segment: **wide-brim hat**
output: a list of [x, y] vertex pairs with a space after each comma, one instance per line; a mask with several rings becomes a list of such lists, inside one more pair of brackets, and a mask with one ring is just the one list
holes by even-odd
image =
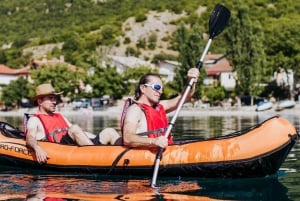
[[52, 85], [50, 84], [40, 84], [42, 85], [38, 85], [35, 90], [35, 96], [30, 99], [31, 104], [36, 105], [36, 100], [39, 98], [50, 95], [59, 95], [63, 93], [64, 92], [56, 92]]

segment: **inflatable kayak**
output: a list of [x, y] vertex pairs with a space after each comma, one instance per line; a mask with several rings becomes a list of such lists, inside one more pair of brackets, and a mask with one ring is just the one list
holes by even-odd
[[[220, 177], [224, 178], [245, 177], [262, 177], [276, 173], [297, 141], [299, 136], [294, 126], [287, 120], [279, 116], [275, 116], [265, 121], [246, 129], [223, 136], [207, 139], [196, 139], [175, 141], [175, 144], [167, 147], [164, 151], [161, 161], [158, 176], [164, 176], [205, 177]], [[19, 168], [33, 170], [41, 170], [68, 173], [89, 173], [123, 175], [152, 176], [155, 158], [158, 150], [155, 148], [132, 148], [124, 146], [98, 145], [100, 146], [78, 146], [64, 145], [48, 142], [38, 142], [44, 148], [48, 154], [49, 158], [46, 164], [41, 165], [36, 162], [34, 153], [26, 147], [26, 143], [22, 132], [8, 123], [0, 122], [0, 165], [12, 168]]]

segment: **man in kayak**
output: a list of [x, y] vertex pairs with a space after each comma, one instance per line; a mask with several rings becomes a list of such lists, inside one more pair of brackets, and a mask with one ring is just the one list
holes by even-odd
[[81, 146], [88, 145], [111, 144], [121, 144], [121, 138], [115, 129], [111, 128], [106, 128], [103, 130], [96, 136], [93, 134], [84, 131], [77, 125], [72, 124], [61, 114], [56, 111], [56, 107], [60, 93], [55, 92], [54, 88], [49, 84], [42, 84], [36, 87], [36, 95], [31, 100], [32, 104], [37, 105], [37, 112], [31, 116], [25, 126], [26, 140], [27, 145], [32, 148], [35, 152], [37, 161], [40, 163], [46, 163], [48, 156], [44, 149], [39, 145], [38, 140], [48, 141], [53, 142], [64, 144], [78, 145]]
[[[163, 136], [168, 126], [168, 120], [166, 114], [175, 110], [179, 103], [183, 93], [174, 98], [167, 100], [159, 100], [163, 92], [163, 88], [162, 81], [159, 75], [150, 73], [143, 76], [141, 78], [136, 89], [134, 100], [130, 99], [125, 103], [121, 119], [121, 128], [123, 136], [123, 141], [124, 145], [136, 147], [143, 146], [154, 146], [164, 148], [169, 144], [173, 143], [172, 137], [170, 134], [168, 140]], [[195, 83], [199, 76], [199, 70], [196, 68], [192, 68], [187, 72], [188, 80], [195, 77]], [[194, 83], [185, 101], [189, 101], [192, 97], [195, 91], [195, 85]]]

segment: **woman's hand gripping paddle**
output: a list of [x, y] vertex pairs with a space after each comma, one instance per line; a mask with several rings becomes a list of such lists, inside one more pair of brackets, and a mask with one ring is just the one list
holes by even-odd
[[[210, 34], [209, 39], [207, 43], [200, 59], [198, 62], [196, 67], [199, 69], [202, 67], [205, 55], [206, 55], [213, 39], [215, 37], [222, 32], [227, 25], [230, 18], [231, 13], [230, 12], [227, 8], [219, 4], [217, 4], [211, 14], [209, 21], [209, 32]], [[186, 99], [186, 98], [190, 91], [194, 83], [194, 79], [192, 78], [189, 82], [180, 100], [179, 104], [169, 125], [165, 134], [166, 139], [167, 138], [171, 131], [175, 122], [179, 112]], [[151, 187], [155, 189], [156, 185], [157, 178], [160, 162], [162, 156], [163, 150], [164, 149], [160, 148], [156, 156], [156, 159], [152, 178]]]

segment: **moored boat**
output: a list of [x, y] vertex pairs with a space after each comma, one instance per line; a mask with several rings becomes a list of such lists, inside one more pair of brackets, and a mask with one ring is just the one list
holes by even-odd
[[[164, 152], [161, 161], [159, 171], [159, 176], [223, 177], [262, 177], [276, 173], [292, 148], [297, 141], [299, 136], [294, 126], [287, 120], [279, 116], [275, 116], [252, 127], [227, 135], [209, 139], [195, 139], [175, 141], [175, 144], [167, 147]], [[131, 148], [124, 146], [76, 146], [64, 145], [48, 142], [38, 142], [44, 148], [48, 154], [49, 158], [46, 164], [41, 165], [36, 162], [34, 153], [26, 147], [23, 133], [9, 124], [1, 121], [0, 126], [0, 164], [11, 167], [27, 168], [31, 170], [41, 170], [68, 173], [80, 172], [105, 174], [128, 175], [139, 175], [150, 176], [152, 175], [157, 149], [153, 148]]]
[[295, 107], [296, 104], [295, 101], [291, 100], [282, 100], [278, 102], [276, 109], [276, 111], [281, 111], [281, 110]]
[[265, 101], [262, 101], [257, 104], [256, 111], [263, 111], [267, 110], [272, 109], [273, 105], [273, 103], [267, 100], [263, 100]]

